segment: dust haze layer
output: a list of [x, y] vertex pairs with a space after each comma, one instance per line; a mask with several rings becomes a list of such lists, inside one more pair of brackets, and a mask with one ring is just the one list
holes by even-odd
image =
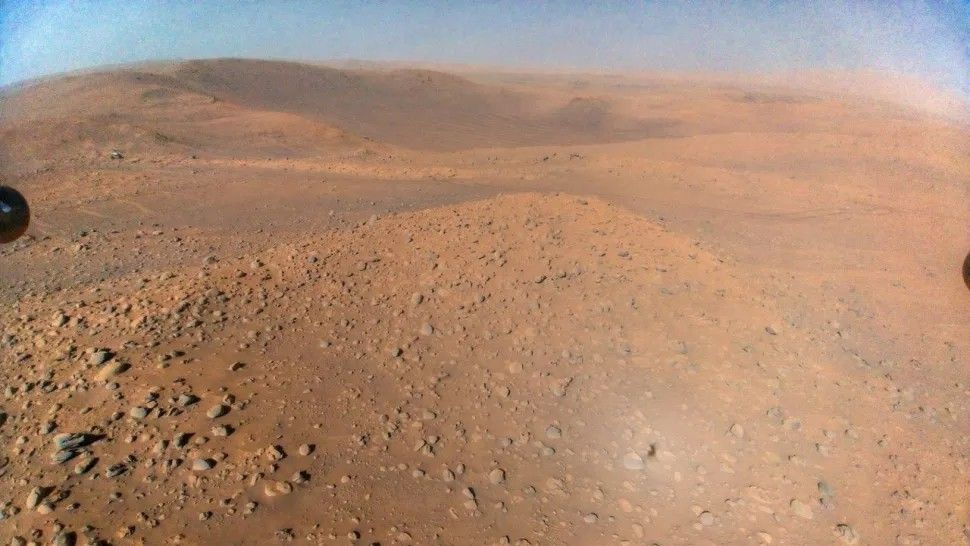
[[642, 75], [570, 75], [393, 69], [338, 69], [298, 63], [223, 59], [159, 64], [46, 79], [5, 90], [0, 107], [5, 181], [26, 193], [35, 215], [27, 237], [0, 250], [0, 384], [0, 539], [144, 542], [471, 544], [960, 544], [970, 534], [966, 495], [970, 410], [966, 373], [970, 299], [959, 272], [968, 247], [969, 134], [966, 125], [887, 101], [798, 83]]
[[0, 85], [58, 72], [157, 59], [184, 59], [233, 56], [304, 60], [346, 58], [502, 66], [531, 70], [588, 71], [743, 72], [779, 75], [807, 71], [878, 72], [927, 80], [970, 98], [970, 8], [964, 0], [950, 0], [865, 3], [834, 0], [823, 3], [746, 1], [728, 3], [718, 2], [531, 3], [497, 2], [468, 5], [373, 3], [334, 4], [297, 0], [284, 3], [200, 4], [173, 1], [160, 10], [156, 3], [143, 0], [104, 0], [99, 2], [52, 0], [41, 3], [11, 0], [0, 7]]

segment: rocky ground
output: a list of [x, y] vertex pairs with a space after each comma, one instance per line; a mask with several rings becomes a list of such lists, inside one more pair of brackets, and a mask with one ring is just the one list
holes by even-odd
[[4, 313], [3, 424], [3, 526], [12, 543], [262, 543], [274, 541], [365, 544], [855, 544], [918, 543], [929, 535], [956, 544], [966, 529], [954, 503], [965, 496], [965, 482], [926, 471], [944, 465], [964, 476], [968, 454], [957, 444], [937, 450], [966, 408], [966, 397], [929, 409], [845, 350], [839, 324], [792, 324], [785, 317], [793, 311], [699, 244], [597, 199], [521, 194], [418, 212], [387, 215], [252, 255], [210, 255], [193, 267], [98, 282], [86, 290], [25, 298]]

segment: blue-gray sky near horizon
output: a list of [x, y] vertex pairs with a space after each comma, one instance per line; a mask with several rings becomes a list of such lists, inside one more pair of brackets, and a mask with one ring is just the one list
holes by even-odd
[[46, 74], [100, 65], [159, 59], [226, 57], [283, 58], [303, 60], [351, 58], [356, 59], [481, 64], [522, 68], [623, 70], [716, 71], [760, 73], [796, 70], [861, 69], [886, 70], [919, 76], [970, 94], [970, 0], [872, 2], [832, 1], [646, 2], [378, 2], [114, 0], [90, 1], [0, 0], [0, 85]]

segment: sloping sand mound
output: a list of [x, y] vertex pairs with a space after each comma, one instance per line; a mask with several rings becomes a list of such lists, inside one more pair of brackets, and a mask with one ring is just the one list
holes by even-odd
[[196, 267], [126, 277], [23, 300], [3, 310], [2, 445], [0, 500], [7, 538], [40, 529], [45, 542], [63, 530], [123, 543], [262, 544], [277, 539], [300, 543], [423, 544], [774, 544], [893, 543], [915, 531], [953, 545], [963, 539], [952, 509], [965, 499], [965, 483], [923, 469], [966, 463], [957, 454], [919, 448], [940, 442], [937, 429], [910, 418], [907, 396], [888, 396], [892, 381], [869, 374], [838, 345], [836, 331], [782, 326], [785, 310], [746, 276], [680, 235], [595, 199], [523, 194], [383, 217], [253, 255], [214, 255]]

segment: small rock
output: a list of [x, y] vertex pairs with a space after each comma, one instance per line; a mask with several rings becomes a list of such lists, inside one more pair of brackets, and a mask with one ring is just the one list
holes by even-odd
[[90, 361], [92, 365], [96, 366], [100, 366], [106, 363], [113, 355], [110, 351], [104, 350], [99, 350], [93, 352], [90, 357]]
[[63, 464], [77, 456], [79, 452], [75, 450], [62, 450], [54, 453], [52, 457], [52, 462], [59, 465]]
[[74, 468], [74, 473], [78, 475], [84, 474], [91, 470], [98, 460], [96, 457], [89, 457], [81, 461], [76, 464]]
[[277, 462], [285, 458], [286, 454], [280, 446], [276, 445], [272, 445], [266, 449], [265, 454], [268, 459], [273, 462]]
[[117, 463], [108, 467], [105, 472], [105, 476], [108, 478], [113, 478], [125, 473], [128, 469], [124, 463]]
[[29, 493], [25, 502], [25, 510], [34, 510], [38, 506], [40, 502], [46, 494], [45, 489], [40, 487], [34, 487]]
[[77, 539], [77, 535], [72, 532], [61, 532], [56, 535], [53, 541], [54, 546], [75, 546]]
[[858, 543], [860, 538], [859, 534], [849, 524], [842, 523], [835, 526], [833, 530], [835, 536], [844, 543], [852, 545]]
[[193, 461], [191, 469], [196, 472], [201, 472], [209, 470], [213, 467], [213, 463], [208, 459], [201, 458]]
[[831, 487], [828, 483], [824, 481], [820, 481], [817, 485], [819, 493], [823, 497], [833, 497], [833, 491]]
[[106, 381], [126, 371], [130, 366], [126, 363], [115, 361], [105, 365], [99, 369], [95, 377], [99, 381]]
[[194, 395], [190, 393], [186, 393], [179, 396], [176, 403], [181, 407], [186, 407], [196, 403], [199, 401], [199, 398]]
[[802, 502], [797, 499], [793, 499], [790, 503], [790, 507], [793, 513], [799, 517], [810, 520], [813, 519], [813, 512], [811, 507], [807, 504]]
[[305, 444], [300, 445], [298, 449], [298, 453], [302, 456], [307, 456], [314, 451], [314, 445], [303, 443]]
[[495, 468], [489, 472], [488, 476], [489, 482], [495, 485], [504, 483], [506, 478], [506, 474], [504, 470], [500, 468]]
[[211, 419], [215, 419], [223, 416], [227, 414], [229, 410], [229, 408], [223, 404], [218, 404], [211, 407], [206, 413], [207, 417]]
[[626, 469], [633, 470], [640, 470], [644, 469], [645, 465], [643, 460], [641, 456], [637, 453], [632, 451], [623, 456], [623, 465]]
[[181, 448], [185, 446], [191, 436], [189, 433], [183, 432], [178, 432], [173, 438], [172, 444], [177, 448]]
[[287, 495], [293, 491], [293, 486], [289, 482], [283, 481], [268, 481], [264, 487], [264, 492], [267, 497], [273, 497]]
[[234, 431], [232, 427], [227, 425], [220, 425], [212, 428], [211, 431], [212, 435], [216, 437], [226, 437], [232, 434]]
[[61, 433], [53, 437], [53, 442], [57, 450], [67, 450], [82, 447], [90, 443], [93, 439], [93, 437], [83, 433]]
[[563, 397], [566, 395], [568, 387], [570, 386], [573, 381], [573, 377], [567, 377], [569, 378], [564, 378], [557, 381], [552, 385], [550, 387], [552, 394], [558, 397]]

